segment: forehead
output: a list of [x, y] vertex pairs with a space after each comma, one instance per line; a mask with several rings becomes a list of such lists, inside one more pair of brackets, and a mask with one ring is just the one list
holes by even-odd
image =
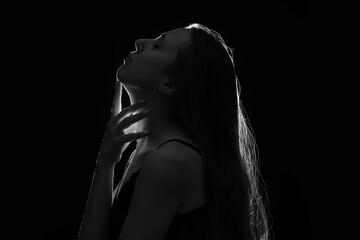
[[169, 50], [177, 50], [182, 46], [188, 43], [190, 43], [191, 34], [190, 29], [179, 28], [179, 29], [172, 30], [164, 33], [166, 37], [166, 48]]

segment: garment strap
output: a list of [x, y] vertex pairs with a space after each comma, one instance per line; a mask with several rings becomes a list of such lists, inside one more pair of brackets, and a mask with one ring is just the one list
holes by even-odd
[[199, 148], [183, 140], [179, 139], [172, 139], [168, 140], [159, 145], [156, 149], [153, 150], [155, 150], [159, 148], [166, 143], [172, 141], [178, 141], [188, 146], [199, 153], [201, 155]]
[[[179, 139], [172, 139], [168, 140], [159, 145], [157, 148], [151, 151], [151, 152], [156, 150], [157, 149], [158, 149], [163, 145], [171, 141], [178, 141], [188, 146], [199, 153], [201, 156], [201, 152], [200, 152], [199, 148], [183, 140]], [[130, 177], [136, 177], [137, 175], [140, 171], [141, 167]], [[127, 163], [126, 168], [128, 167], [129, 162], [128, 160], [128, 165]], [[132, 155], [131, 156], [135, 153], [135, 150]], [[133, 157], [130, 157], [130, 158], [131, 159]]]

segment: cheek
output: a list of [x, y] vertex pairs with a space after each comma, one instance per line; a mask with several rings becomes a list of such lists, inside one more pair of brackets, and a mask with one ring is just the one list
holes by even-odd
[[161, 78], [164, 74], [165, 72], [165, 68], [166, 64], [163, 60], [159, 59], [146, 59], [132, 63], [134, 64], [131, 67], [131, 75], [135, 78], [140, 80], [141, 79], [149, 81], [154, 80]]

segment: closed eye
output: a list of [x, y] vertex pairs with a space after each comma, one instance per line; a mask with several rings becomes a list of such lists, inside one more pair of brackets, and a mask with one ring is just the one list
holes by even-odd
[[163, 47], [163, 43], [166, 41], [165, 38], [166, 37], [165, 34], [161, 34], [160, 38], [156, 38], [159, 39], [160, 39], [160, 45], [158, 40], [154, 45], [153, 43], [153, 48], [155, 49], [159, 49], [162, 45]]

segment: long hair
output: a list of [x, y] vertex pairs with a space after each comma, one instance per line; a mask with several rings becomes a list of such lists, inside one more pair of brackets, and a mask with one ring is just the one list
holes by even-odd
[[175, 63], [168, 68], [168, 72], [176, 81], [179, 85], [180, 89], [176, 99], [172, 114], [178, 118], [180, 123], [189, 131], [190, 136], [200, 149], [203, 161], [203, 181], [204, 197], [210, 218], [208, 239], [269, 240], [266, 203], [260, 193], [258, 157], [258, 149], [256, 144], [254, 132], [251, 127], [240, 99], [240, 83], [235, 71], [235, 67], [233, 59], [233, 49], [227, 46], [219, 33], [200, 24], [194, 23], [184, 28], [191, 30], [191, 42], [179, 50]]

